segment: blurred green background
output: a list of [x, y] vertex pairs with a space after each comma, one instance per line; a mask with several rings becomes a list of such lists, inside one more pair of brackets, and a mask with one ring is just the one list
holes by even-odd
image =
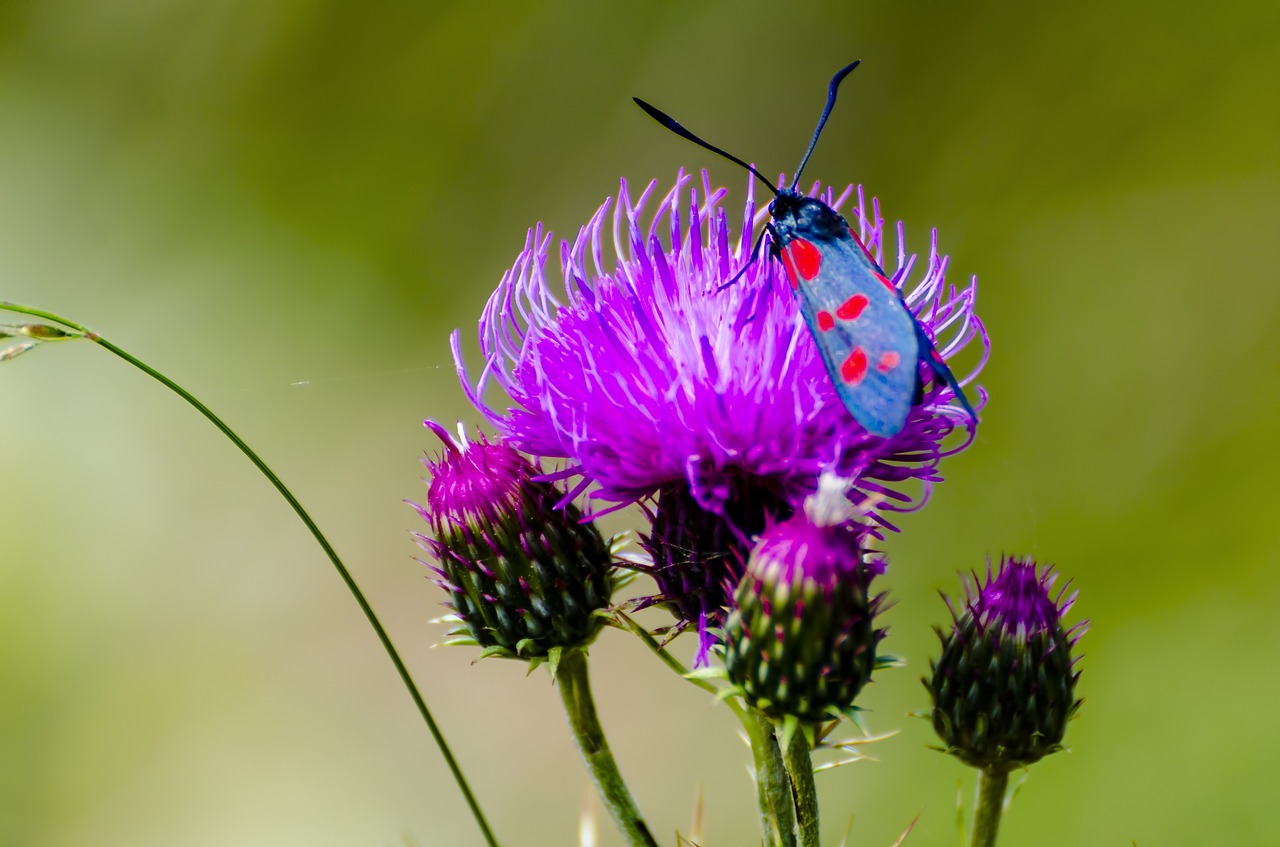
[[[422, 451], [435, 448], [421, 418], [476, 420], [456, 386], [445, 335], [469, 326], [536, 220], [570, 236], [622, 177], [670, 181], [678, 167], [708, 167], [741, 198], [742, 174], [654, 126], [628, 99], [639, 93], [770, 172], [793, 168], [835, 68], [861, 57], [808, 175], [831, 182], [862, 181], [920, 249], [936, 225], [956, 281], [980, 274], [979, 306], [995, 348], [983, 381], [993, 395], [976, 446], [945, 466], [949, 480], [891, 542], [891, 651], [910, 660], [863, 695], [874, 729], [903, 728], [867, 762], [819, 778], [831, 844], [854, 815], [855, 844], [887, 845], [921, 812], [909, 845], [957, 845], [953, 807], [964, 767], [929, 750], [920, 683], [956, 571], [1008, 550], [1060, 564], [1082, 591], [1076, 614], [1095, 621], [1084, 643], [1083, 710], [1066, 739], [1074, 750], [1037, 765], [1004, 823], [1007, 845], [1191, 845], [1280, 843], [1274, 800], [1280, 564], [1275, 525], [1280, 372], [1276, 228], [1280, 220], [1280, 7], [1273, 3], [509, 3], [7, 1], [0, 5], [0, 295], [82, 320], [176, 377], [236, 425], [315, 511], [398, 641], [507, 845], [571, 845], [587, 786], [545, 673], [436, 648], [440, 594], [411, 559]], [[0, 563], [0, 845], [448, 845], [481, 843], [441, 760], [354, 602], [285, 505], [227, 444], [179, 400], [89, 344], [45, 348], [0, 367], [3, 559]], [[619, 759], [654, 827], [671, 844], [705, 791], [707, 845], [756, 843], [746, 756], [730, 714], [666, 672], [633, 640], [610, 631], [593, 650], [598, 698]]]

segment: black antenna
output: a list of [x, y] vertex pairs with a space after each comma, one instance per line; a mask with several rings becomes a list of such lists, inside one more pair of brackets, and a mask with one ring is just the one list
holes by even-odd
[[832, 78], [830, 82], [827, 102], [813, 134], [812, 139], [796, 171], [791, 188], [792, 192], [796, 190], [801, 175], [814, 149], [835, 102], [838, 88], [843, 79], [860, 64], [860, 60], [856, 60], [837, 72]]
[[[668, 115], [655, 107], [638, 98], [633, 97], [634, 101], [648, 114], [665, 127], [676, 134], [737, 164], [746, 169], [764, 184], [775, 196], [779, 193], [777, 188], [755, 168], [741, 159], [699, 138]], [[834, 100], [834, 88], [838, 81], [833, 79], [831, 100]], [[841, 71], [839, 77], [851, 70], [852, 66]]]

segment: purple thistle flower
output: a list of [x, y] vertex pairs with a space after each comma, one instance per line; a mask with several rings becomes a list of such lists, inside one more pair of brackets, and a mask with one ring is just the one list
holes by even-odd
[[434, 581], [450, 595], [447, 604], [463, 627], [451, 632], [453, 643], [479, 644], [487, 654], [541, 660], [557, 648], [583, 646], [593, 639], [604, 622], [595, 612], [606, 607], [615, 586], [610, 548], [591, 522], [585, 522], [573, 504], [561, 505], [564, 494], [551, 483], [537, 479], [541, 472], [526, 458], [509, 446], [486, 439], [468, 440], [461, 431], [456, 441], [437, 422], [425, 421], [446, 447], [440, 458], [423, 460], [430, 473], [426, 506], [410, 503], [431, 526], [432, 536], [414, 533], [416, 540], [439, 564], [430, 565]]
[[423, 422], [441, 441], [445, 449], [438, 459], [424, 459], [423, 463], [429, 473], [426, 507], [416, 506], [422, 517], [431, 523], [437, 534], [446, 534], [455, 528], [464, 529], [478, 525], [499, 523], [505, 516], [518, 510], [525, 487], [539, 473], [526, 457], [505, 444], [489, 441], [482, 433], [477, 440], [467, 439], [462, 432], [456, 440], [440, 423], [430, 420]]
[[[752, 185], [736, 234], [704, 171], [701, 197], [682, 171], [674, 187], [659, 201], [646, 231], [641, 222], [654, 201], [656, 182], [633, 201], [623, 180], [616, 205], [608, 198], [572, 243], [560, 242], [561, 282], [552, 283], [543, 270], [552, 239], [540, 226], [530, 231], [523, 251], [490, 298], [479, 325], [484, 367], [474, 388], [465, 373], [456, 332], [452, 344], [464, 388], [474, 404], [511, 444], [536, 456], [564, 460], [556, 478], [580, 477], [570, 496], [586, 493], [594, 515], [641, 501], [655, 519], [647, 542], [662, 600], [685, 622], [715, 623], [724, 612], [724, 579], [740, 574], [751, 539], [770, 520], [788, 518], [826, 470], [855, 480], [859, 499], [877, 496], [884, 511], [910, 511], [924, 503], [942, 458], [965, 448], [972, 438], [947, 439], [969, 421], [946, 387], [931, 380], [900, 434], [884, 439], [870, 435], [850, 415], [836, 394], [780, 266], [767, 258], [753, 264], [733, 286], [719, 290], [745, 263], [754, 230], [768, 214], [755, 204]], [[906, 253], [899, 224], [893, 281], [948, 360], [978, 337], [982, 351], [976, 366], [960, 383], [970, 383], [986, 360], [990, 340], [973, 310], [976, 282], [961, 290], [945, 283], [946, 257], [938, 255], [935, 236], [922, 277], [909, 281], [917, 258]], [[868, 210], [858, 189], [858, 206], [848, 214], [871, 253], [882, 258], [884, 225], [876, 203]], [[515, 403], [503, 413], [485, 403], [486, 389], [496, 383]], [[822, 196], [837, 211], [854, 192], [850, 187], [836, 199], [828, 189]], [[896, 487], [913, 479], [923, 484], [915, 494]], [[879, 512], [872, 519], [887, 529], [897, 529]]]
[[[998, 630], [1001, 635], [1024, 640], [1032, 635], [1057, 626], [1075, 602], [1078, 592], [1067, 594], [1065, 585], [1054, 598], [1051, 594], [1058, 577], [1051, 565], [1039, 568], [1031, 558], [1004, 557], [994, 575], [989, 561], [985, 580], [980, 582], [975, 573], [962, 580], [965, 594], [964, 608], [961, 613], [972, 617], [979, 633]], [[1087, 625], [1085, 621], [1073, 628], [1074, 634], [1069, 643], [1074, 647]]]
[[1088, 627], [1086, 620], [1066, 629], [1061, 621], [1075, 602], [1076, 592], [1067, 593], [1067, 585], [1052, 595], [1057, 576], [1051, 567], [1038, 568], [1032, 560], [1005, 556], [994, 576], [989, 562], [984, 582], [975, 573], [963, 579], [965, 598], [959, 610], [947, 599], [954, 623], [949, 631], [937, 630], [943, 648], [940, 657], [931, 664], [932, 678], [924, 682], [933, 700], [932, 721], [948, 752], [975, 767], [1000, 771], [1028, 765], [1061, 748], [1066, 725], [1081, 703], [1073, 695], [1080, 676], [1072, 651]]

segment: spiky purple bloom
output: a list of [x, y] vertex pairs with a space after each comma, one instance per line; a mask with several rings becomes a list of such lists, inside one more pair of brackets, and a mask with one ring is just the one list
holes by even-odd
[[959, 610], [947, 601], [954, 622], [949, 632], [937, 629], [943, 647], [940, 657], [931, 664], [932, 678], [924, 681], [933, 700], [932, 721], [948, 752], [977, 768], [1005, 770], [1028, 765], [1060, 749], [1067, 723], [1081, 703], [1073, 696], [1080, 674], [1071, 652], [1087, 627], [1087, 620], [1065, 629], [1062, 621], [1077, 597], [1064, 586], [1055, 596], [1052, 592], [1057, 576], [1051, 567], [1039, 568], [1030, 558], [1005, 557], [994, 575], [989, 562], [985, 582], [973, 574], [964, 579], [965, 602]]
[[453, 643], [477, 643], [489, 654], [538, 659], [546, 656], [551, 649], [586, 645], [596, 636], [603, 622], [595, 612], [606, 607], [615, 584], [609, 546], [572, 504], [560, 505], [565, 494], [549, 482], [538, 479], [540, 472], [530, 461], [508, 445], [480, 438], [454, 440], [438, 423], [426, 421], [446, 447], [440, 458], [423, 460], [430, 473], [426, 505], [411, 504], [432, 528], [432, 535], [414, 534], [420, 545], [434, 557], [433, 580], [450, 594], [447, 604], [464, 626], [449, 634], [466, 636]]
[[964, 611], [973, 618], [979, 631], [1000, 630], [1003, 636], [1024, 640], [1031, 635], [1058, 625], [1075, 601], [1078, 591], [1065, 596], [1066, 587], [1059, 591], [1056, 599], [1050, 595], [1058, 576], [1051, 566], [1040, 568], [1031, 559], [1005, 556], [994, 575], [989, 562], [985, 580], [980, 583], [975, 573], [964, 581], [965, 600]]
[[[541, 226], [529, 232], [525, 247], [488, 302], [478, 332], [485, 366], [474, 388], [463, 370], [458, 335], [453, 336], [455, 356], [467, 395], [511, 444], [536, 456], [564, 460], [559, 478], [581, 477], [571, 494], [587, 493], [594, 513], [641, 501], [655, 520], [646, 542], [662, 600], [684, 622], [717, 623], [728, 601], [722, 585], [741, 573], [751, 536], [794, 512], [824, 470], [855, 479], [860, 496], [881, 496], [883, 511], [906, 511], [923, 504], [942, 458], [966, 447], [970, 439], [947, 438], [969, 421], [946, 387], [930, 381], [902, 431], [888, 440], [869, 435], [844, 408], [831, 383], [781, 268], [767, 257], [750, 266], [733, 286], [719, 290], [746, 262], [753, 234], [768, 212], [755, 204], [752, 185], [736, 233], [704, 171], [701, 199], [683, 171], [643, 225], [657, 192], [655, 181], [634, 202], [623, 180], [616, 205], [608, 198], [572, 243], [560, 243], [561, 281], [551, 282], [543, 268], [552, 242]], [[948, 360], [977, 337], [981, 350], [963, 385], [977, 376], [990, 345], [973, 307], [977, 284], [958, 290], [945, 282], [946, 257], [938, 255], [935, 236], [922, 276], [910, 282], [917, 258], [905, 252], [900, 224], [892, 279]], [[884, 225], [875, 204], [869, 211], [858, 190], [858, 206], [848, 213], [871, 253], [882, 258]], [[486, 389], [496, 383], [514, 403], [504, 412], [485, 404]], [[851, 187], [836, 198], [826, 189], [824, 199], [837, 210], [854, 194]], [[895, 487], [910, 481], [924, 483], [904, 492]], [[886, 517], [872, 519], [893, 530]]]
[[883, 595], [871, 594], [871, 580], [884, 571], [884, 564], [863, 549], [868, 528], [852, 521], [857, 516], [846, 497], [848, 482], [824, 474], [819, 489], [794, 516], [763, 531], [751, 554], [744, 574], [736, 589], [734, 605], [724, 629], [724, 663], [729, 679], [750, 703], [776, 719], [791, 717], [811, 723], [849, 714], [858, 693], [868, 682], [877, 663], [876, 648], [886, 632], [873, 623], [883, 604]]

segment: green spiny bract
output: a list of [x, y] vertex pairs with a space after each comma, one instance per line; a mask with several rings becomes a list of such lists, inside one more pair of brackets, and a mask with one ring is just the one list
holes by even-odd
[[484, 654], [541, 660], [557, 649], [584, 646], [596, 637], [605, 620], [597, 612], [607, 607], [616, 584], [613, 551], [592, 523], [582, 522], [580, 511], [551, 483], [534, 479], [539, 471], [515, 449], [485, 440], [454, 442], [441, 428], [428, 423], [447, 444], [443, 457], [427, 464], [432, 473], [426, 506], [414, 506], [431, 525], [434, 537], [415, 536], [436, 560], [434, 580], [451, 595], [447, 603], [463, 626], [451, 632], [451, 643], [475, 643], [485, 648]]
[[931, 678], [924, 680], [933, 702], [930, 718], [947, 751], [974, 768], [1004, 770], [1027, 766], [1061, 749], [1067, 723], [1080, 705], [1074, 691], [1080, 675], [1071, 651], [1082, 634], [1085, 622], [1064, 630], [1061, 619], [1076, 597], [1051, 599], [1048, 593], [1057, 577], [1049, 567], [1039, 573], [1033, 561], [1005, 558], [994, 578], [989, 567], [986, 582], [980, 587], [976, 576], [965, 580], [965, 601], [961, 610], [952, 609], [953, 624], [949, 631], [936, 628], [942, 644], [941, 656], [931, 663]]
[[[856, 697], [877, 665], [876, 646], [886, 633], [873, 623], [883, 597], [871, 593], [870, 582], [884, 568], [879, 561], [867, 561], [861, 543], [863, 528], [846, 520], [849, 509], [815, 507], [813, 497], [804, 511], [762, 533], [735, 593], [735, 604], [725, 628], [724, 659], [728, 678], [750, 703], [775, 719], [796, 718], [810, 723], [850, 714]], [[843, 486], [836, 491], [828, 490], [814, 497], [839, 497], [848, 508]]]

